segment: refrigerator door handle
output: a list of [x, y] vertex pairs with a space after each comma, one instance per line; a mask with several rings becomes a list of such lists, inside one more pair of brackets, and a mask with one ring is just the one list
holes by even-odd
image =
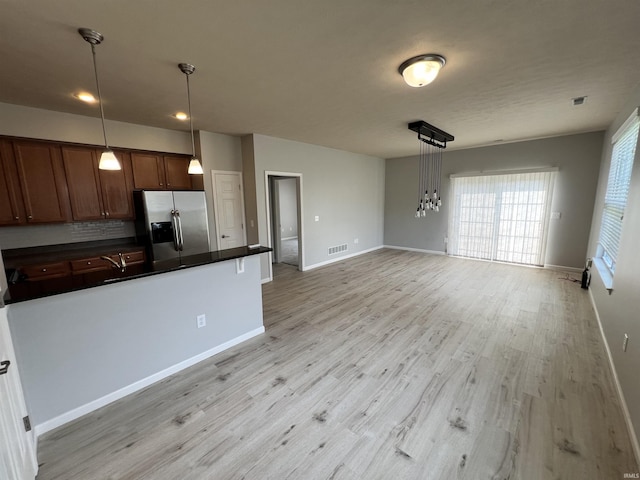
[[178, 234], [178, 228], [177, 211], [175, 210], [171, 210], [172, 222], [173, 231], [174, 247], [175, 250], [178, 251], [180, 250], [180, 246]]
[[175, 214], [175, 215], [177, 219], [178, 231], [178, 239], [179, 251], [183, 251], [184, 247], [182, 225], [179, 211], [177, 210], [176, 209]]

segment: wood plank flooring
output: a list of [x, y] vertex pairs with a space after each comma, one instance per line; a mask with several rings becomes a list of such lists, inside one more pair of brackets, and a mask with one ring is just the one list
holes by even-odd
[[138, 479], [278, 479], [474, 479], [624, 479], [624, 474], [638, 472], [588, 293], [558, 272], [402, 251], [381, 250], [302, 274], [286, 264], [277, 266], [275, 281], [263, 286], [266, 333], [43, 436], [39, 448], [40, 472], [37, 480]]

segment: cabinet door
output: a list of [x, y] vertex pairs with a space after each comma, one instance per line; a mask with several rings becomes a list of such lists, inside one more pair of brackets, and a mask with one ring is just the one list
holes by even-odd
[[190, 157], [164, 155], [164, 164], [165, 168], [167, 189], [176, 190], [192, 190], [191, 176], [188, 173], [188, 166], [190, 161]]
[[92, 148], [69, 146], [63, 146], [61, 150], [66, 176], [73, 219], [77, 221], [87, 221], [105, 218], [105, 210], [103, 205], [100, 184], [100, 180], [98, 176], [96, 151]]
[[0, 141], [0, 225], [15, 225], [26, 221], [24, 210], [19, 190], [19, 183], [12, 149], [10, 143], [5, 141]]
[[161, 156], [147, 153], [132, 152], [131, 156], [134, 184], [135, 189], [165, 189], [165, 175], [164, 171], [163, 160]]
[[14, 141], [13, 145], [23, 201], [27, 217], [27, 223], [40, 223], [63, 222], [71, 221], [71, 212], [67, 187], [59, 146], [42, 142]]
[[130, 155], [126, 152], [120, 152], [116, 151], [115, 154], [120, 162], [122, 169], [118, 171], [98, 170], [105, 214], [105, 218], [114, 219], [134, 219], [133, 200], [133, 195], [132, 172]]

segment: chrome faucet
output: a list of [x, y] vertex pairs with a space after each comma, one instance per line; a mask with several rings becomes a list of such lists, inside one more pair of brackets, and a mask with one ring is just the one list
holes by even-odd
[[119, 262], [114, 261], [111, 257], [107, 256], [101, 256], [100, 258], [107, 261], [111, 263], [113, 268], [117, 268], [121, 270], [120, 271], [124, 273], [126, 269], [126, 262], [122, 254], [123, 253], [118, 253], [119, 258]]

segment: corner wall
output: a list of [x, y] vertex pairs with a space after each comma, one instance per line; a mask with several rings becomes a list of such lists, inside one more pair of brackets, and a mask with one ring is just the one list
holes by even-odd
[[[254, 169], [255, 201], [259, 242], [263, 245], [270, 245], [267, 230], [267, 207], [265, 191], [265, 172], [270, 171], [302, 174], [302, 223], [299, 227], [303, 235], [304, 249], [303, 263], [306, 269], [325, 264], [340, 258], [382, 247], [384, 220], [384, 196], [385, 164], [383, 159], [338, 150], [319, 146], [254, 134], [243, 139], [243, 154]], [[262, 255], [262, 281], [269, 279], [269, 266], [270, 256]], [[348, 251], [329, 256], [327, 248], [347, 243]], [[247, 201], [247, 222], [251, 219], [250, 207]], [[245, 149], [245, 142], [251, 143], [252, 153]], [[317, 215], [320, 221], [315, 221]]]
[[240, 137], [234, 137], [227, 135], [214, 133], [203, 131], [197, 131], [197, 145], [204, 172], [203, 176], [204, 190], [206, 195], [210, 242], [210, 248], [216, 250], [219, 248], [215, 222], [214, 200], [212, 174], [213, 170], [242, 172], [242, 162], [241, 141]]
[[385, 245], [431, 251], [444, 252], [448, 228], [449, 176], [453, 174], [547, 167], [559, 167], [551, 210], [562, 214], [560, 220], [550, 220], [548, 244], [545, 264], [578, 268], [583, 268], [586, 256], [588, 239], [598, 178], [603, 132], [589, 133], [470, 149], [445, 151], [443, 157], [441, 194], [443, 205], [439, 213], [428, 212], [425, 219], [414, 219], [417, 195], [418, 156], [390, 159], [386, 163], [385, 221], [384, 240]]
[[[640, 435], [640, 383], [637, 378], [640, 367], [640, 260], [637, 249], [640, 244], [640, 148], [637, 148], [632, 175], [627, 207], [625, 211], [622, 234], [613, 283], [613, 292], [609, 295], [596, 268], [592, 268], [592, 280], [590, 291], [610, 352], [620, 388], [628, 409], [628, 418], [636, 437], [635, 441], [636, 457], [640, 462], [640, 450], [637, 439]], [[611, 141], [612, 136], [640, 103], [640, 84], [620, 111], [619, 115], [606, 132], [602, 153], [602, 160], [588, 251], [589, 256], [595, 256], [601, 224], [602, 212], [610, 165], [612, 148]], [[624, 333], [630, 336], [627, 351], [621, 349]]]

